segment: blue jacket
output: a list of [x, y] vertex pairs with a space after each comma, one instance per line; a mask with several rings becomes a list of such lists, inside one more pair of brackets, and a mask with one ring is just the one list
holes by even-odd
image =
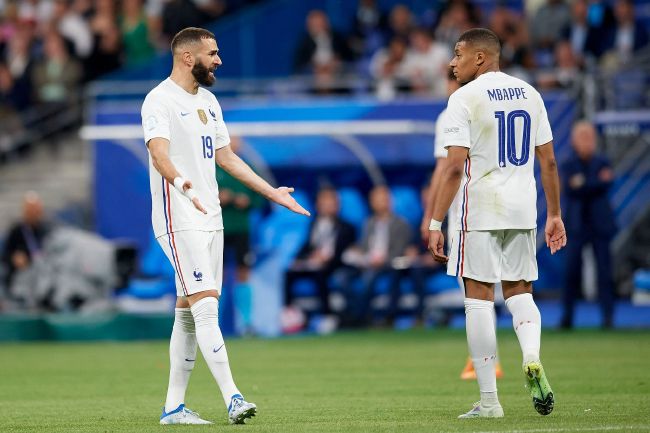
[[[595, 155], [588, 161], [581, 160], [577, 155], [573, 154], [561, 167], [562, 183], [565, 201], [563, 214], [566, 228], [569, 236], [573, 233], [587, 233], [598, 235], [612, 236], [616, 229], [615, 217], [609, 199], [608, 194], [612, 181], [604, 182], [598, 177], [602, 169], [611, 168], [609, 161], [603, 156]], [[584, 184], [577, 188], [572, 188], [569, 183], [570, 179], [577, 174], [582, 174], [585, 179]]]

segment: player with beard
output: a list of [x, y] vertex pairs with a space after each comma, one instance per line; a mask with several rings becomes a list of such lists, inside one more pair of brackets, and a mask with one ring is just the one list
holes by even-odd
[[218, 321], [218, 301], [221, 291], [223, 259], [223, 225], [215, 176], [216, 164], [250, 188], [270, 200], [300, 214], [310, 216], [292, 197], [293, 188], [284, 187], [274, 188], [261, 178], [231, 150], [229, 136], [218, 101], [211, 92], [198, 85], [209, 86], [215, 82], [214, 70], [222, 64], [214, 34], [201, 28], [185, 28], [172, 39], [173, 68], [170, 76], [146, 95], [141, 111], [145, 142], [149, 151], [149, 168], [152, 199], [152, 224], [156, 238], [175, 269], [177, 294], [175, 317], [170, 343], [170, 372], [167, 396], [160, 420], [160, 424], [211, 424], [185, 406], [185, 393], [195, 361], [198, 346], [219, 387], [232, 424], [241, 424], [256, 414], [256, 405], [244, 400], [232, 377], [223, 338]]

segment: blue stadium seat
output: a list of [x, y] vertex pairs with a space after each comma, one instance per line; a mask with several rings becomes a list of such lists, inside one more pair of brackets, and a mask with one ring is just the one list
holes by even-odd
[[424, 287], [425, 294], [435, 294], [451, 290], [458, 290], [460, 289], [457, 278], [452, 276], [447, 275], [444, 271], [435, 274], [428, 278], [425, 283], [425, 289]]
[[650, 292], [650, 269], [640, 269], [635, 272], [634, 277], [634, 287], [641, 290]]
[[340, 200], [340, 217], [351, 224], [357, 229], [357, 233], [360, 233], [364, 222], [369, 213], [367, 201], [357, 189], [345, 187], [347, 188], [342, 188], [338, 191]]
[[152, 233], [148, 247], [141, 256], [140, 265], [140, 274], [146, 277], [155, 277], [174, 278], [174, 270], [157, 241]]
[[415, 188], [408, 186], [396, 186], [391, 188], [391, 192], [393, 204], [393, 211], [407, 220], [411, 226], [415, 228], [419, 227], [422, 214], [422, 207], [419, 193]]

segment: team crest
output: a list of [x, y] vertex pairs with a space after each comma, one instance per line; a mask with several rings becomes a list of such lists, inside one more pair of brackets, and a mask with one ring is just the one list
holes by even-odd
[[203, 124], [207, 124], [208, 120], [207, 116], [204, 110], [202, 109], [198, 109], [197, 112], [199, 117]]

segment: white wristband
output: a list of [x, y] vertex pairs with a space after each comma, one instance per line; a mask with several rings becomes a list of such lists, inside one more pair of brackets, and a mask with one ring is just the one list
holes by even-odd
[[179, 192], [184, 193], [183, 186], [185, 182], [185, 179], [179, 176], [174, 179], [173, 184], [174, 186]]
[[185, 196], [191, 201], [197, 196], [196, 192], [192, 188], [188, 188], [184, 193]]
[[429, 228], [430, 231], [440, 231], [442, 226], [442, 221], [438, 221], [432, 218], [430, 221]]

